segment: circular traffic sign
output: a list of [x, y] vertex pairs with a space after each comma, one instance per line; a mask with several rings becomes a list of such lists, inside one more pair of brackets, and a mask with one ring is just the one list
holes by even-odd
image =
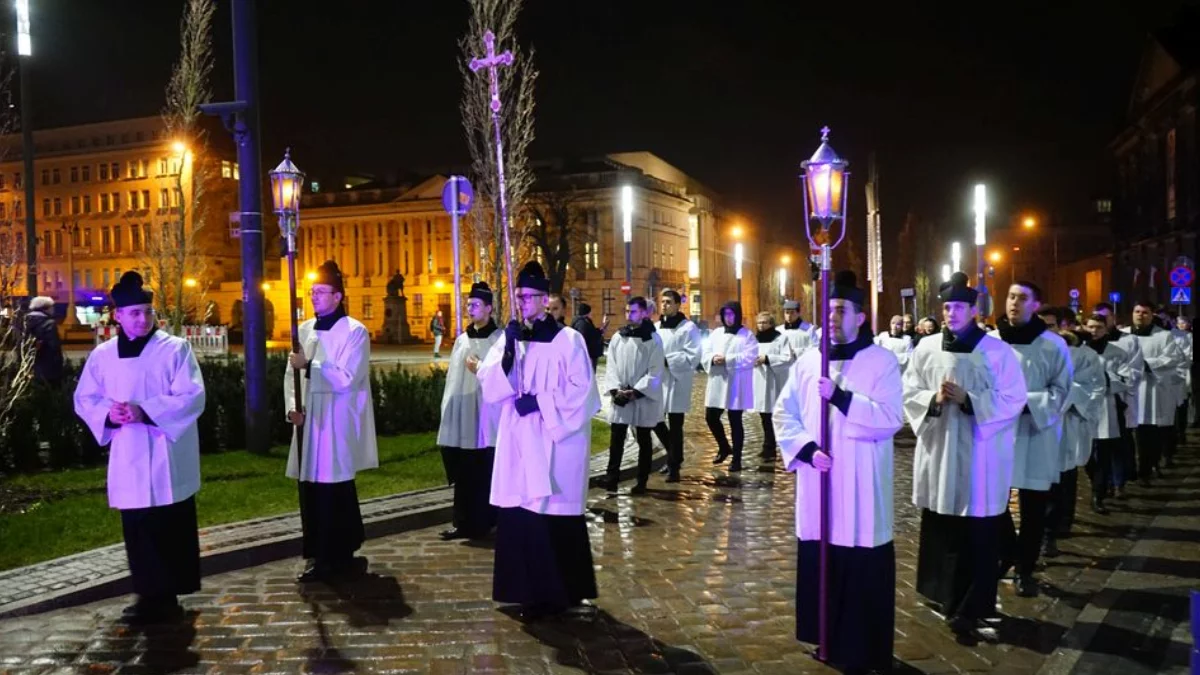
[[1074, 300], [1076, 300], [1080, 297], [1080, 293], [1078, 289], [1071, 288], [1069, 292], [1069, 297]]
[[620, 289], [622, 293], [627, 295], [631, 293], [631, 286], [629, 282], [621, 282]]
[[1170, 271], [1169, 278], [1170, 282], [1173, 287], [1190, 287], [1193, 280], [1193, 274], [1190, 268], [1182, 266], [1177, 266]]
[[464, 176], [451, 176], [447, 181], [443, 190], [442, 197], [443, 205], [448, 214], [464, 216], [470, 210], [473, 200], [473, 189], [470, 183]]

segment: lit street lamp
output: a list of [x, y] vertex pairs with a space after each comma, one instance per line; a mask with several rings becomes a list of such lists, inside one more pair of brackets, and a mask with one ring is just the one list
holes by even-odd
[[951, 260], [952, 262], [952, 270], [956, 272], [961, 270], [961, 246], [959, 242], [952, 242]]
[[[282, 162], [273, 170], [269, 172], [275, 213], [278, 214], [281, 232], [285, 240], [288, 264], [289, 296], [289, 313], [293, 353], [302, 353], [298, 331], [298, 305], [301, 301], [297, 296], [295, 260], [296, 256], [296, 235], [299, 225], [300, 196], [305, 175], [290, 161], [290, 149], [288, 149]], [[303, 412], [301, 404], [303, 390], [300, 370], [293, 368], [293, 382], [298, 412]], [[297, 451], [297, 466], [301, 466], [303, 438], [303, 429], [297, 426], [294, 431]], [[265, 282], [263, 286], [264, 291], [270, 288]]]
[[976, 250], [976, 268], [978, 293], [977, 304], [977, 310], [980, 317], [989, 315], [991, 307], [991, 297], [988, 290], [984, 274], [984, 249], [986, 242], [985, 224], [986, 220], [986, 187], [982, 184], [977, 184], [974, 189], [975, 240]]
[[736, 297], [739, 304], [742, 299], [742, 276], [744, 256], [744, 247], [743, 243], [739, 241], [734, 245], [734, 257], [737, 292]]
[[943, 264], [941, 270], [941, 274], [943, 283], [947, 283], [950, 282], [952, 274], [952, 268], [950, 264]]
[[631, 186], [625, 185], [621, 190], [622, 225], [625, 259], [625, 281], [628, 295], [632, 295], [632, 260], [631, 256], [632, 234], [633, 190]]
[[15, 0], [17, 36], [17, 44], [20, 68], [20, 89], [21, 109], [20, 122], [22, 134], [22, 156], [23, 160], [25, 205], [26, 278], [27, 302], [37, 296], [37, 232], [35, 218], [34, 169], [34, 157], [35, 151], [33, 135], [31, 91], [30, 86], [30, 60], [32, 56], [31, 22], [29, 0]]

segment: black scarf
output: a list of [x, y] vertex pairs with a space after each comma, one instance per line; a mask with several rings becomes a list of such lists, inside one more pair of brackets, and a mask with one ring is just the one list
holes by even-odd
[[1098, 355], [1102, 355], [1111, 339], [1110, 334], [1106, 334], [1099, 338], [1092, 338], [1084, 339], [1082, 334], [1079, 337], [1085, 342], [1087, 346], [1093, 349]]
[[660, 328], [665, 329], [676, 329], [686, 318], [681, 312], [677, 312], [671, 316], [663, 316], [660, 321]]
[[648, 319], [644, 319], [636, 325], [628, 324], [620, 329], [620, 334], [626, 338], [637, 338], [643, 341], [648, 341], [652, 339], [655, 332], [654, 324]]
[[860, 351], [873, 345], [873, 337], [869, 328], [864, 324], [855, 339], [848, 343], [831, 343], [830, 361], [837, 361], [850, 360]]
[[316, 317], [314, 329], [318, 331], [327, 331], [333, 327], [340, 319], [347, 316], [345, 311], [340, 304], [333, 313], [323, 316]]
[[785, 321], [782, 327], [786, 330], [800, 330], [803, 323], [803, 318], [798, 318], [795, 322], [789, 323]]
[[468, 338], [487, 338], [498, 329], [498, 328], [494, 320], [489, 318], [488, 322], [481, 329], [476, 329], [474, 323], [468, 326], [467, 331]]
[[950, 353], [971, 353], [987, 333], [975, 322], [971, 321], [968, 327], [961, 335], [957, 335], [947, 326], [942, 329], [942, 343], [943, 351]]
[[534, 321], [531, 327], [525, 327], [522, 331], [521, 340], [531, 342], [550, 343], [564, 327], [555, 318], [548, 314], [543, 314], [542, 317]]
[[1139, 327], [1133, 326], [1130, 330], [1132, 335], [1143, 337], [1148, 337], [1152, 334], [1156, 326], [1152, 324], [1144, 327]]
[[1002, 317], [998, 324], [1001, 339], [1011, 345], [1027, 345], [1032, 344], [1034, 340], [1047, 330], [1046, 324], [1037, 316], [1033, 316], [1028, 323], [1021, 326], [1013, 326], [1008, 322], [1006, 317]]
[[759, 343], [770, 343], [780, 336], [779, 331], [775, 328], [768, 329], [770, 330], [756, 332], [756, 338]]
[[123, 330], [119, 330], [118, 335], [118, 359], [136, 358], [139, 357], [151, 338], [157, 330], [157, 326], [151, 328], [150, 332], [143, 337], [132, 339], [127, 338]]

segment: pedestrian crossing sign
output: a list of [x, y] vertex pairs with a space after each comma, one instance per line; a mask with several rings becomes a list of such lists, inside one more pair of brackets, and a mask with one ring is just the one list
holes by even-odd
[[1191, 288], [1183, 287], [1173, 288], [1170, 303], [1176, 305], [1191, 305]]

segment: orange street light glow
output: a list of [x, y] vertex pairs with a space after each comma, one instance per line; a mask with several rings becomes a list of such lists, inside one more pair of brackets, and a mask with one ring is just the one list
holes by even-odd
[[731, 235], [735, 238], [741, 238], [744, 229], [740, 226], [733, 226], [731, 230]]
[[785, 265], [789, 265], [791, 261], [791, 256], [786, 254], [784, 254], [781, 259], [782, 264]]
[[1023, 226], [1027, 229], [1033, 229], [1036, 225], [1036, 220], [1032, 217], [1026, 217], [1023, 222]]
[[1000, 262], [1002, 258], [1002, 254], [998, 251], [994, 251], [990, 253], [989, 258], [991, 262], [996, 263]]
[[270, 283], [266, 282], [264, 282], [261, 287], [263, 291], [270, 291], [271, 287]]
[[317, 278], [317, 273], [314, 271], [311, 271], [307, 272], [306, 277], [310, 282], [315, 281]]

